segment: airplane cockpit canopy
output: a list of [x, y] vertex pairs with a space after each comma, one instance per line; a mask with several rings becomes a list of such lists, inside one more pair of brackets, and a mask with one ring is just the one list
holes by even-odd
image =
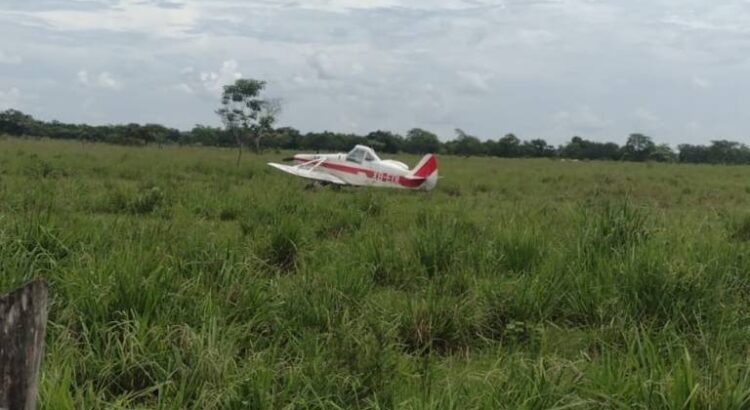
[[361, 145], [357, 145], [347, 154], [346, 159], [347, 161], [354, 162], [360, 164], [366, 162], [380, 161], [379, 157], [375, 153], [373, 149], [369, 147]]

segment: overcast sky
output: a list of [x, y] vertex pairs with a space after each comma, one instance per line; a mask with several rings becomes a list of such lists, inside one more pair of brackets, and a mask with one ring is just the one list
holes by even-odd
[[32, 0], [0, 0], [0, 109], [14, 107], [42, 119], [94, 123], [155, 122], [187, 130], [196, 124], [220, 125], [213, 111], [218, 106], [221, 86], [241, 76], [268, 81], [267, 95], [283, 99], [280, 123], [306, 131], [368, 132], [380, 128], [402, 133], [415, 126], [434, 131], [444, 139], [453, 138], [455, 127], [483, 138], [496, 138], [512, 131], [524, 139], [541, 137], [558, 144], [577, 134], [591, 139], [624, 142], [628, 133], [637, 131], [651, 135], [659, 142], [705, 143], [712, 139], [725, 138], [750, 143], [750, 0], [263, 0]]

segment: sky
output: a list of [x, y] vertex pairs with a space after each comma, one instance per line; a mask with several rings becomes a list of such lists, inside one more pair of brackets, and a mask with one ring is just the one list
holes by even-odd
[[511, 132], [523, 139], [542, 138], [557, 145], [577, 135], [594, 140], [624, 142], [630, 132], [642, 132], [663, 143], [707, 143], [713, 139], [728, 139], [750, 143], [750, 0], [199, 0], [0, 0], [0, 109], [15, 108], [45, 120], [98, 124], [125, 123], [156, 123], [187, 130], [198, 124], [219, 126], [218, 109], [222, 87], [240, 77], [267, 80], [266, 96], [280, 99], [283, 108], [277, 124], [307, 131], [369, 132], [379, 129], [402, 133], [417, 126], [436, 133], [444, 140], [453, 139], [456, 127], [484, 139], [497, 138]]

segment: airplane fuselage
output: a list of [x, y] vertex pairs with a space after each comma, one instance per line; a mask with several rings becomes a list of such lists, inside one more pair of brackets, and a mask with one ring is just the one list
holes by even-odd
[[294, 161], [299, 164], [311, 161], [323, 160], [317, 168], [324, 168], [320, 171], [328, 173], [351, 185], [360, 185], [405, 188], [417, 188], [425, 182], [408, 178], [410, 171], [407, 167], [401, 167], [387, 161], [364, 161], [360, 164], [347, 161], [347, 155], [343, 153], [336, 154], [298, 154], [294, 156]]
[[399, 161], [388, 159], [384, 160], [380, 159], [372, 148], [362, 145], [356, 145], [349, 153], [321, 154], [298, 154], [291, 158], [297, 164], [292, 166], [275, 163], [268, 163], [272, 167], [293, 175], [332, 184], [343, 185], [386, 187], [425, 190], [431, 190], [436, 186], [438, 177], [437, 160], [433, 154], [426, 154], [411, 171], [407, 165]]

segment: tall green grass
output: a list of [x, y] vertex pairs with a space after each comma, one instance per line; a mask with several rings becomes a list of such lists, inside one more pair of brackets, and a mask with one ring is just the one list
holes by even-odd
[[750, 169], [735, 167], [569, 162], [440, 157], [442, 180], [435, 191], [426, 193], [358, 188], [304, 190], [305, 183], [264, 166], [282, 154], [250, 155], [236, 168], [232, 150], [189, 148], [136, 148], [0, 139], [0, 290], [8, 290], [36, 276], [50, 281], [52, 300], [40, 390], [42, 408], [240, 409], [315, 408], [425, 409], [508, 408], [691, 408], [750, 409], [750, 361], [747, 346], [750, 334], [750, 246], [746, 208]]

